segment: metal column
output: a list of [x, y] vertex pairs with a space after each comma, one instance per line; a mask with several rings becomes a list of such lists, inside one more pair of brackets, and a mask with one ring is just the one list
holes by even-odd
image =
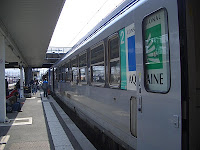
[[24, 98], [24, 92], [23, 81], [24, 83], [23, 74], [23, 70], [24, 70], [21, 64], [20, 67], [20, 98]]
[[5, 43], [4, 36], [0, 34], [0, 84], [1, 82], [0, 87], [0, 122], [5, 122], [6, 118], [6, 104], [5, 89]]

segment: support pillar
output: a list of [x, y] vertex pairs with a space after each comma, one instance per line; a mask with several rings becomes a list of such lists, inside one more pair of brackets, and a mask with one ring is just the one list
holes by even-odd
[[25, 69], [24, 67], [25, 77], [25, 84], [26, 86], [30, 84], [30, 83], [33, 78], [32, 72], [32, 68], [28, 67], [26, 67]]
[[21, 64], [20, 66], [20, 97], [21, 99], [24, 98], [24, 90], [23, 81], [24, 83], [23, 74], [23, 68]]
[[3, 34], [2, 36], [0, 32], [0, 84], [1, 82], [0, 87], [0, 121], [1, 123], [5, 122], [6, 118], [6, 104], [5, 89], [5, 40]]

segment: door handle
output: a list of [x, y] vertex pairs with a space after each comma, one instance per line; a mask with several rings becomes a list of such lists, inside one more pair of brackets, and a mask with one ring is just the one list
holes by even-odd
[[142, 113], [142, 97], [140, 95], [138, 99], [139, 100], [138, 109], [138, 111]]

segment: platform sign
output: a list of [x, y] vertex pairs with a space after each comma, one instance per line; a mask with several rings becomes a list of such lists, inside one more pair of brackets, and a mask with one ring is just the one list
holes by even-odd
[[121, 89], [134, 90], [136, 90], [136, 65], [135, 48], [135, 28], [134, 24], [132, 24], [127, 27], [119, 31], [120, 39], [120, 45], [121, 69]]
[[145, 53], [144, 51], [145, 59], [146, 84], [145, 82], [147, 90], [155, 92], [167, 92], [169, 88], [170, 84], [170, 80], [169, 61], [168, 35], [167, 26], [167, 20], [166, 15], [164, 10], [161, 10], [154, 14], [146, 18], [145, 18], [143, 26], [145, 33], [144, 38], [145, 42]]

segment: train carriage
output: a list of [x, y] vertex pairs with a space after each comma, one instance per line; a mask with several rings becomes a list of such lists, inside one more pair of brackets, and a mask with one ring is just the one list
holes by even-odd
[[50, 69], [49, 78], [51, 90], [58, 97], [69, 107], [90, 124], [94, 125], [105, 134], [115, 141], [116, 141], [126, 149], [149, 150], [186, 150], [184, 149], [196, 150], [200, 148], [200, 145], [198, 141], [200, 124], [199, 119], [199, 97], [200, 81], [198, 77], [200, 73], [199, 68], [199, 37], [198, 39], [199, 30], [198, 25], [200, 25], [198, 16], [199, 12], [196, 0], [171, 0], [167, 1], [161, 0], [138, 0], [132, 1], [130, 0], [123, 3], [102, 21], [90, 32], [82, 39], [58, 62]]

